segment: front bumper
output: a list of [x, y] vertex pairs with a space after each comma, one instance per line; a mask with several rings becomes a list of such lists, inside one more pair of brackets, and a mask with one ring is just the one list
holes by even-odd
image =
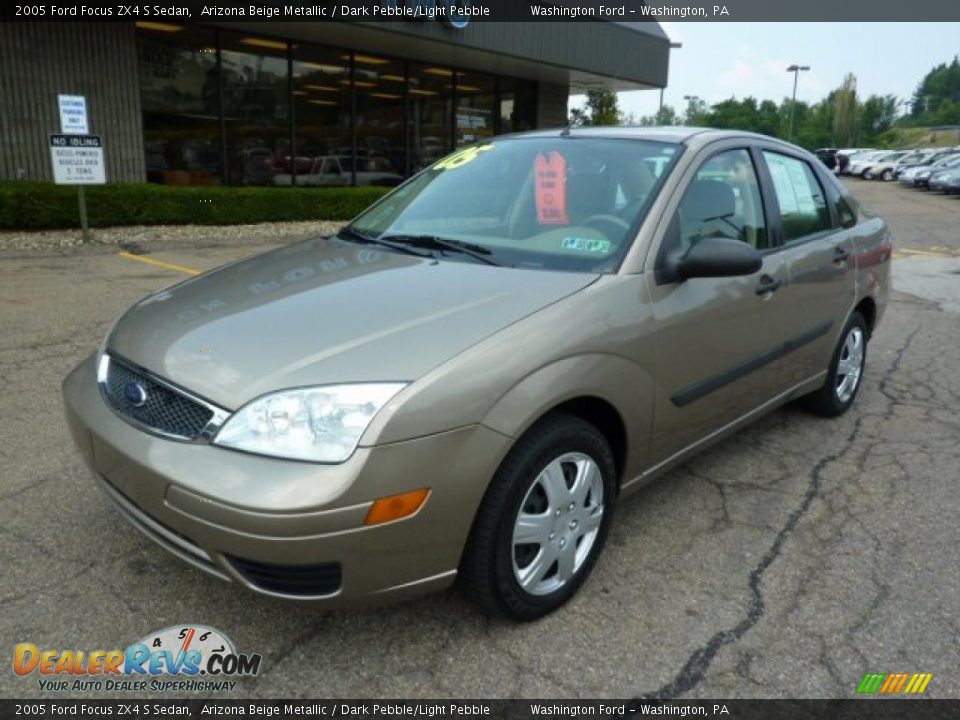
[[[479, 425], [392, 444], [360, 448], [342, 465], [324, 465], [256, 456], [202, 443], [180, 442], [151, 435], [130, 425], [107, 406], [97, 388], [93, 356], [79, 365], [63, 382], [67, 421], [76, 443], [107, 496], [140, 531], [173, 554], [220, 579], [232, 581], [260, 593], [331, 605], [404, 598], [451, 585], [473, 518], [496, 466], [509, 448], [512, 439]], [[425, 487], [431, 488], [431, 496], [414, 516], [381, 525], [364, 526], [365, 514], [375, 499]]]

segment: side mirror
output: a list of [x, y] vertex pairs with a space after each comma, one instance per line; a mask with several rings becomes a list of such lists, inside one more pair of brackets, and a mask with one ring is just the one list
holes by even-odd
[[760, 270], [762, 263], [762, 254], [751, 246], [741, 241], [720, 237], [702, 238], [692, 246], [685, 256], [677, 261], [674, 268], [675, 280], [682, 280], [701, 277], [726, 277], [750, 275]]

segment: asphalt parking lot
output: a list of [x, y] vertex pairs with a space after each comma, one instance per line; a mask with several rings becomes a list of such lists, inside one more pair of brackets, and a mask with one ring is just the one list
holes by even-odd
[[[196, 622], [223, 630], [243, 652], [260, 652], [265, 660], [259, 677], [242, 681], [231, 697], [852, 697], [865, 672], [932, 672], [929, 697], [960, 697], [960, 575], [957, 571], [960, 492], [960, 200], [901, 188], [896, 183], [850, 182], [858, 198], [891, 221], [897, 244], [893, 301], [870, 346], [866, 382], [851, 413], [828, 422], [789, 406], [671, 473], [620, 505], [609, 542], [592, 577], [571, 605], [541, 621], [523, 626], [486, 620], [455, 591], [379, 610], [324, 612], [250, 595], [192, 569], [140, 537], [100, 494], [71, 444], [62, 414], [59, 383], [69, 370], [96, 347], [113, 318], [141, 295], [183, 278], [190, 269], [207, 269], [266, 246], [151, 243], [139, 260], [105, 247], [0, 253], [0, 302], [2, 309], [0, 424], [0, 646], [6, 654], [20, 641], [60, 649], [123, 647], [158, 628]], [[35, 677], [15, 677], [6, 656], [0, 691], [2, 697], [43, 697]]]

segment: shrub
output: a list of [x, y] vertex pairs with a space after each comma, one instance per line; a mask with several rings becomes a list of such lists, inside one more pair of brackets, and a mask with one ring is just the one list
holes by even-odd
[[[178, 186], [145, 184], [113, 184], [85, 187], [90, 227], [137, 225], [184, 224], [216, 225], [287, 221], [328, 220], [346, 220], [353, 217], [387, 192], [389, 188], [371, 187], [324, 188], [278, 188], [266, 187]], [[76, 228], [79, 224], [76, 188], [45, 183], [21, 182], [0, 182], [0, 229], [33, 229]]]

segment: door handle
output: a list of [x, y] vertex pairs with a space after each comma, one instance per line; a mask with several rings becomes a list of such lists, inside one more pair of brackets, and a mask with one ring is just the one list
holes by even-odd
[[765, 274], [761, 276], [760, 281], [755, 291], [757, 295], [764, 295], [775, 291], [782, 285], [782, 280], [774, 278]]
[[833, 260], [834, 263], [839, 263], [846, 262], [849, 257], [848, 251], [842, 247], [839, 246], [834, 249]]

